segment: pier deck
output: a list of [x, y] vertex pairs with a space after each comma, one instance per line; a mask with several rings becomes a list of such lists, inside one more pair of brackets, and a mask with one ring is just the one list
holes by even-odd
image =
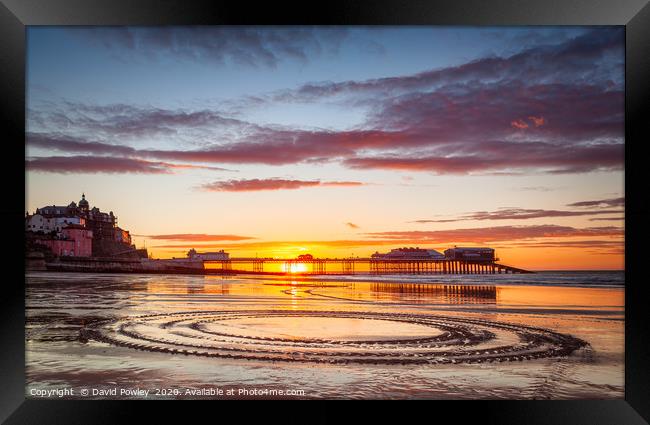
[[457, 274], [461, 275], [476, 274], [498, 274], [531, 273], [533, 272], [495, 262], [476, 262], [446, 259], [432, 260], [379, 260], [370, 258], [324, 259], [300, 259], [248, 258], [234, 258], [226, 260], [217, 260], [163, 259], [157, 260], [141, 259], [75, 257], [62, 257], [45, 265], [48, 270], [65, 271], [138, 273], [182, 273], [205, 274], [230, 274], [239, 273], [262, 274], [318, 275], [391, 274]]
[[360, 273], [383, 274], [497, 274], [534, 273], [527, 270], [494, 262], [477, 262], [445, 259], [429, 260], [393, 260], [365, 258], [329, 259], [331, 258], [299, 260], [295, 259], [249, 258], [233, 258], [228, 260], [216, 261], [205, 261], [206, 268], [211, 270], [234, 271], [243, 271], [257, 273], [263, 273], [269, 269], [265, 265], [279, 267], [278, 272], [290, 272], [294, 274], [351, 274]]

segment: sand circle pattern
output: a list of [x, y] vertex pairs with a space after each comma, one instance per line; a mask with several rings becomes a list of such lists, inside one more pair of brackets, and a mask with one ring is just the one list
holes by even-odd
[[367, 312], [260, 310], [242, 311], [204, 311], [149, 315], [97, 322], [81, 330], [82, 338], [146, 351], [212, 357], [254, 360], [335, 363], [389, 364], [433, 364], [520, 361], [548, 357], [566, 356], [588, 344], [577, 338], [545, 329], [509, 323], [477, 319], [432, 315]]

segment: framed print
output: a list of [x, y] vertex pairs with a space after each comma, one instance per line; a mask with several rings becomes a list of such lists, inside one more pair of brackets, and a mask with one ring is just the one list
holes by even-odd
[[[127, 421], [137, 409], [153, 414], [145, 400], [157, 400], [155, 412], [170, 420], [183, 400], [231, 401], [218, 409], [260, 420], [336, 420], [337, 411], [307, 401], [360, 400], [396, 401], [358, 410], [349, 420], [403, 419], [432, 411], [463, 412], [460, 421], [491, 423], [648, 423], [648, 315], [642, 294], [643, 236], [648, 208], [641, 152], [647, 99], [650, 6], [642, 2], [458, 2], [453, 4], [381, 2], [332, 3], [316, 11], [235, 5], [230, 3], [20, 2], [5, 1], [2, 8], [3, 90], [9, 156], [4, 170], [18, 200], [7, 201], [6, 278], [2, 325], [4, 338], [2, 417], [8, 423], [113, 423]], [[284, 402], [283, 409], [241, 407], [246, 403]]]

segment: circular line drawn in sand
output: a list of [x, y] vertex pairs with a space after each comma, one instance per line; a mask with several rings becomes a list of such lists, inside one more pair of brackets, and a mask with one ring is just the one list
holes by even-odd
[[550, 357], [566, 356], [589, 343], [572, 336], [545, 329], [509, 323], [477, 319], [430, 315], [371, 312], [256, 310], [255, 310], [242, 311], [203, 311], [148, 315], [96, 322], [81, 330], [81, 340], [92, 339], [109, 344], [147, 351], [198, 356], [252, 360], [374, 364], [435, 364], [519, 361]]

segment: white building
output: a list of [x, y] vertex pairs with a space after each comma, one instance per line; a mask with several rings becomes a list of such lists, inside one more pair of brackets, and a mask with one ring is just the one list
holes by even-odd
[[53, 217], [50, 219], [52, 222], [52, 226], [54, 230], [58, 233], [60, 233], [62, 229], [66, 227], [71, 224], [81, 226], [85, 226], [85, 219], [81, 217]]
[[52, 231], [52, 220], [43, 216], [40, 214], [36, 214], [26, 217], [26, 230], [33, 232], [41, 232], [48, 233]]
[[393, 249], [388, 253], [382, 254], [377, 252], [370, 257], [374, 259], [397, 260], [434, 260], [445, 259], [444, 255], [437, 251], [432, 249], [422, 249], [418, 247], [415, 248], [411, 247], [409, 248], [406, 247], [402, 248]]
[[50, 233], [54, 231], [58, 234], [61, 233], [62, 229], [71, 224], [83, 226], [85, 225], [85, 219], [80, 217], [48, 217], [41, 214], [33, 214], [35, 215], [28, 216], [26, 220], [26, 231], [37, 232]]

